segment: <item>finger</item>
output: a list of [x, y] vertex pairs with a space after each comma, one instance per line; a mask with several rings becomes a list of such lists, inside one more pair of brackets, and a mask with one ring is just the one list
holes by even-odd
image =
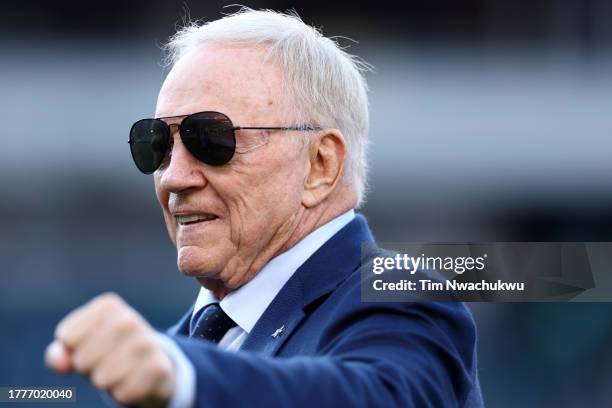
[[104, 294], [95, 298], [67, 315], [58, 325], [55, 332], [56, 338], [60, 340], [69, 350], [76, 348], [83, 339], [87, 338], [94, 329], [100, 325], [103, 320], [108, 318], [113, 315], [114, 310], [119, 308], [124, 303], [116, 294]]
[[60, 374], [66, 374], [73, 370], [70, 357], [67, 351], [62, 344], [58, 341], [52, 341], [47, 347], [45, 353], [45, 362], [47, 366], [55, 371]]
[[161, 381], [164, 375], [163, 371], [167, 369], [155, 359], [147, 359], [134, 368], [133, 372], [121, 382], [111, 389], [110, 393], [120, 404], [129, 404], [138, 403], [147, 400], [152, 401], [165, 393], [166, 384]]
[[91, 382], [99, 389], [108, 390], [123, 381], [131, 375], [143, 375], [136, 371], [148, 355], [147, 345], [143, 345], [142, 336], [134, 335], [124, 341], [122, 345], [112, 350], [93, 370], [91, 374]]
[[141, 325], [138, 317], [128, 309], [124, 310], [109, 318], [102, 322], [100, 326], [93, 329], [90, 336], [82, 339], [78, 347], [72, 354], [72, 361], [75, 368], [81, 373], [87, 374], [110, 353], [129, 338], [132, 335], [139, 330]]

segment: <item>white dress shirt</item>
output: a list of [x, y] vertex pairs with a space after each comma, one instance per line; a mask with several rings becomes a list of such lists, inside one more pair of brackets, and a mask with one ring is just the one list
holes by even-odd
[[[222, 309], [237, 325], [229, 330], [219, 342], [218, 347], [228, 350], [234, 351], [239, 349], [259, 319], [282, 288], [300, 266], [318, 250], [327, 241], [355, 217], [354, 210], [351, 209], [320, 227], [309, 234], [287, 251], [270, 260], [251, 280], [238, 289], [229, 293], [220, 302], [213, 293], [204, 287], [200, 289], [191, 318], [201, 309], [212, 303], [218, 303]], [[160, 335], [160, 341], [174, 362], [176, 370], [176, 388], [168, 407], [175, 408], [191, 407], [195, 401], [196, 381], [194, 367], [177, 345], [168, 336]]]

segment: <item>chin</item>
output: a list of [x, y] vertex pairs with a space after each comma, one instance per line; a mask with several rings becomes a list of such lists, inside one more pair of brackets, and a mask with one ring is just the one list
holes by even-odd
[[213, 278], [221, 271], [222, 267], [221, 262], [215, 257], [210, 257], [217, 252], [213, 249], [209, 250], [204, 250], [201, 248], [190, 246], [185, 246], [177, 250], [177, 265], [180, 272], [186, 276], [199, 278], [200, 277]]

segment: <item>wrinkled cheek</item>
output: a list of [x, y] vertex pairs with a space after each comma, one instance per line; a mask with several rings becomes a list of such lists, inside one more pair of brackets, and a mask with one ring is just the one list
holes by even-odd
[[245, 253], [258, 247], [263, 240], [265, 243], [267, 228], [263, 228], [262, 222], [266, 215], [258, 211], [257, 204], [257, 200], [250, 200], [247, 198], [241, 198], [233, 203], [230, 207], [230, 239], [240, 253]]
[[232, 205], [229, 209], [229, 239], [238, 249], [244, 239], [244, 233], [246, 220], [242, 218], [242, 209], [240, 209], [238, 205]]

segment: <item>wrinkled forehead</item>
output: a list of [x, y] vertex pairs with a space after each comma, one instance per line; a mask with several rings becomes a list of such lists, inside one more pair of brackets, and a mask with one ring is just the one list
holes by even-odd
[[206, 44], [180, 58], [170, 71], [162, 86], [157, 102], [156, 117], [163, 117], [187, 114], [202, 111], [216, 111], [225, 113], [238, 123], [252, 120], [258, 117], [272, 118], [283, 115], [281, 111], [286, 104], [283, 98], [283, 76], [279, 65], [272, 59], [268, 57], [265, 48], [253, 46], [225, 46], [213, 44]]

